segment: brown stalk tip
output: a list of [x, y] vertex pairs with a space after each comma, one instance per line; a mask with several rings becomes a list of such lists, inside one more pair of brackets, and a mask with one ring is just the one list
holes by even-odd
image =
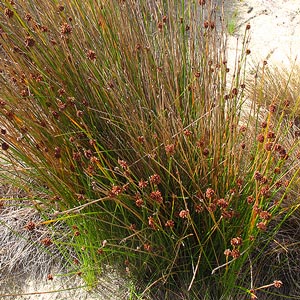
[[231, 242], [231, 245], [235, 247], [237, 246], [241, 246], [243, 241], [242, 242], [242, 238], [240, 237], [234, 237], [236, 238], [232, 238], [230, 244]]
[[263, 134], [259, 134], [256, 139], [257, 139], [258, 142], [263, 143], [264, 141], [264, 135]]
[[206, 4], [206, 0], [199, 0], [199, 4], [201, 5], [205, 5]]
[[215, 191], [211, 188], [209, 188], [205, 191], [207, 192], [205, 193], [207, 198], [211, 198], [215, 195]]
[[217, 200], [217, 205], [222, 208], [227, 208], [229, 204], [227, 200], [226, 202], [226, 200], [222, 198]]
[[224, 252], [224, 255], [228, 257], [229, 256], [231, 256], [231, 250], [230, 249], [226, 249]]
[[147, 187], [148, 183], [148, 181], [146, 181], [142, 179], [141, 179], [138, 184], [139, 187], [142, 188], [143, 188]]
[[254, 201], [254, 197], [252, 196], [248, 196], [247, 198], [247, 202], [248, 204], [252, 204]]
[[277, 108], [276, 104], [273, 103], [269, 105], [269, 110], [271, 113], [275, 113]]
[[264, 220], [270, 220], [271, 218], [271, 214], [267, 211], [261, 211], [260, 214], [260, 218], [262, 218]]
[[65, 24], [61, 25], [61, 33], [65, 35], [70, 34], [72, 31], [72, 26], [67, 23], [63, 23]]
[[157, 26], [159, 30], [162, 30], [163, 26], [163, 22], [158, 22]]
[[35, 43], [35, 41], [32, 37], [28, 36], [27, 38], [26, 36], [25, 42], [25, 46], [28, 47], [33, 47]]
[[143, 245], [143, 246], [146, 251], [151, 252], [152, 248], [150, 244], [146, 243]]
[[53, 275], [52, 274], [48, 274], [47, 276], [47, 280], [53, 280]]
[[88, 49], [87, 54], [88, 59], [93, 60], [97, 59], [96, 58], [96, 54], [95, 51], [91, 50], [89, 50]]
[[64, 10], [64, 6], [62, 5], [58, 5], [58, 7], [57, 7], [59, 12], [65, 11]]
[[175, 224], [173, 220], [169, 220], [165, 223], [165, 227], [168, 227], [173, 228]]
[[144, 136], [138, 136], [137, 140], [140, 144], [144, 144], [145, 143], [145, 139]]
[[189, 210], [188, 209], [186, 210], [181, 210], [179, 213], [179, 217], [182, 218], [187, 218], [189, 214]]
[[250, 30], [251, 26], [249, 23], [246, 25], [246, 30]]
[[163, 202], [163, 198], [160, 191], [158, 190], [154, 191], [153, 190], [150, 194], [150, 198], [157, 202], [157, 203], [161, 203]]
[[139, 199], [136, 199], [135, 203], [138, 208], [139, 206], [139, 208], [143, 206], [144, 202], [142, 198], [137, 198]]
[[174, 155], [175, 151], [175, 145], [173, 144], [168, 144], [170, 145], [166, 145], [165, 148], [166, 154], [171, 156]]
[[274, 280], [274, 282], [273, 282], [275, 287], [278, 288], [280, 288], [283, 284], [283, 282], [279, 280]]
[[267, 126], [268, 125], [266, 121], [263, 121], [261, 124], [262, 129], [263, 128], [266, 128]]
[[185, 130], [183, 131], [185, 132], [183, 132], [185, 136], [191, 136], [192, 135], [192, 131], [191, 131], [187, 129]]
[[30, 221], [26, 224], [25, 228], [26, 230], [33, 231], [35, 229], [36, 225], [33, 221]]
[[7, 7], [4, 11], [5, 16], [9, 18], [12, 18], [14, 14], [14, 12], [8, 8]]
[[160, 184], [161, 180], [160, 176], [157, 174], [153, 174], [155, 175], [152, 175], [149, 177], [149, 181], [153, 184], [157, 185]]
[[240, 256], [240, 251], [237, 249], [233, 249], [231, 252], [231, 256], [234, 258], [239, 258]]
[[28, 12], [25, 16], [25, 20], [29, 22], [32, 20], [32, 17]]
[[41, 243], [46, 246], [50, 246], [52, 243], [52, 242], [51, 238], [47, 238], [49, 237], [43, 239], [42, 238]]
[[256, 226], [259, 230], [263, 231], [266, 231], [267, 227], [265, 223], [264, 222], [260, 222], [259, 223], [258, 222]]
[[76, 114], [78, 118], [82, 118], [84, 113], [83, 111], [79, 110], [77, 110]]
[[151, 216], [149, 216], [148, 219], [148, 224], [151, 228], [155, 230], [156, 228], [155, 221], [153, 217]]
[[2, 148], [2, 150], [7, 151], [9, 147], [9, 145], [5, 142], [3, 142], [1, 146]]

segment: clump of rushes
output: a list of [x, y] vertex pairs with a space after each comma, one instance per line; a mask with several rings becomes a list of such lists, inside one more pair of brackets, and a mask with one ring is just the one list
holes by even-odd
[[[261, 236], [273, 236], [268, 222], [277, 218], [281, 205], [297, 172], [296, 166], [291, 168], [290, 158], [297, 147], [295, 143], [285, 144], [288, 129], [282, 118], [278, 118], [275, 107], [266, 112], [258, 105], [253, 105], [248, 117], [241, 120], [246, 84], [241, 72], [250, 52], [247, 44], [249, 28], [245, 28], [244, 50], [238, 55], [234, 79], [228, 77], [229, 68], [226, 55], [226, 40], [218, 20], [222, 12], [221, 7], [214, 6], [213, 1], [105, 1], [69, 1], [63, 6], [57, 6], [56, 1], [21, 1], [12, 5], [10, 1], [1, 1], [1, 85], [0, 98], [1, 127], [7, 134], [1, 134], [2, 149], [14, 169], [31, 189], [41, 186], [49, 195], [43, 198], [42, 214], [50, 220], [60, 220], [72, 229], [68, 240], [42, 241], [73, 248], [77, 255], [72, 267], [91, 285], [95, 283], [103, 262], [117, 265], [138, 282], [142, 293], [165, 299], [172, 296], [186, 299], [191, 295], [202, 298], [203, 293], [216, 299], [225, 296], [246, 297], [251, 270], [248, 266], [248, 258]], [[265, 117], [265, 126], [259, 126], [258, 120]]]

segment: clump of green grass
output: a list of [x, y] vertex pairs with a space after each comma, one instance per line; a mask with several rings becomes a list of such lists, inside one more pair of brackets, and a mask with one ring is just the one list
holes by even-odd
[[158, 298], [175, 297], [184, 299], [206, 295], [215, 299], [232, 296], [247, 297], [255, 291], [249, 278], [252, 271], [248, 258], [263, 235], [268, 242], [275, 232], [268, 224], [282, 212], [281, 205], [298, 171], [297, 166], [290, 168], [289, 159], [297, 148], [297, 142], [288, 145], [284, 143], [289, 131], [283, 118], [277, 118], [277, 103], [270, 104], [266, 111], [262, 109], [261, 98], [257, 97], [249, 109], [248, 118], [243, 115], [246, 86], [243, 70], [249, 50], [247, 45], [249, 26], [246, 27], [242, 53], [237, 59], [233, 78], [229, 78], [226, 51], [226, 39], [218, 22], [222, 9], [214, 5], [212, 1], [107, 1], [83, 1], [73, 0], [63, 5], [52, 1], [21, 1], [15, 4], [5, 0], [1, 5], [1, 82], [3, 86], [0, 92], [1, 134], [2, 148], [8, 162], [30, 190], [42, 190], [40, 210], [49, 224], [62, 222], [70, 229], [64, 240], [53, 238], [47, 242], [54, 243], [62, 249], [72, 247], [74, 254], [71, 273], [79, 273], [91, 287], [95, 282], [103, 264], [116, 265], [141, 288], [140, 293]]

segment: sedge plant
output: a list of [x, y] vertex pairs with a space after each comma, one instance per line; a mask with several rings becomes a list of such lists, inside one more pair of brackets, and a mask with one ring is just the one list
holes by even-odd
[[297, 148], [297, 142], [286, 145], [285, 140], [289, 135], [286, 119], [278, 116], [276, 103], [265, 106], [256, 98], [245, 110], [247, 82], [243, 71], [249, 55], [248, 42], [250, 26], [246, 25], [242, 51], [238, 54], [232, 76], [227, 62], [226, 39], [222, 4], [217, 5], [212, 1], [130, 1], [69, 0], [64, 2], [54, 1], [2, 1], [0, 5], [1, 71], [0, 109], [2, 154], [13, 172], [32, 195], [32, 203], [45, 219], [44, 226], [59, 224], [66, 228], [63, 239], [57, 233], [40, 242], [46, 247], [55, 244], [70, 265], [69, 274], [79, 274], [92, 288], [105, 265], [117, 266], [118, 270], [133, 281], [141, 297], [191, 299], [236, 297], [248, 299], [256, 291], [251, 288], [249, 257], [263, 236], [268, 244], [278, 227], [269, 226], [270, 220], [280, 219], [282, 204], [298, 171], [296, 163], [291, 169], [290, 160]]

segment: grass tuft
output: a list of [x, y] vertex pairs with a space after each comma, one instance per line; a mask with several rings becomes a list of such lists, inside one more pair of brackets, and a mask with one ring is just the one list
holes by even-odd
[[281, 227], [297, 207], [285, 200], [296, 193], [298, 169], [298, 140], [291, 138], [291, 123], [295, 115], [276, 90], [272, 96], [266, 83], [266, 67], [250, 83], [244, 72], [249, 54], [249, 25], [245, 29], [245, 37], [233, 71], [227, 64], [226, 38], [222, 5], [215, 5], [213, 1], [87, 1], [71, 0], [62, 5], [55, 1], [21, 1], [4, 1], [0, 4], [1, 70], [0, 110], [2, 151], [7, 167], [6, 173], [17, 174], [19, 185], [34, 197], [27, 197], [43, 217], [45, 226], [63, 226], [63, 237], [57, 229], [51, 236], [40, 240], [44, 247], [56, 246], [70, 266], [70, 273], [82, 276], [90, 287], [94, 287], [103, 265], [114, 265], [135, 284], [137, 294], [160, 299], [175, 297], [179, 299], [223, 299], [255, 297], [256, 291], [280, 287], [279, 277], [255, 287], [255, 277], [259, 275], [256, 262], [265, 254], [254, 251], [272, 244]]

